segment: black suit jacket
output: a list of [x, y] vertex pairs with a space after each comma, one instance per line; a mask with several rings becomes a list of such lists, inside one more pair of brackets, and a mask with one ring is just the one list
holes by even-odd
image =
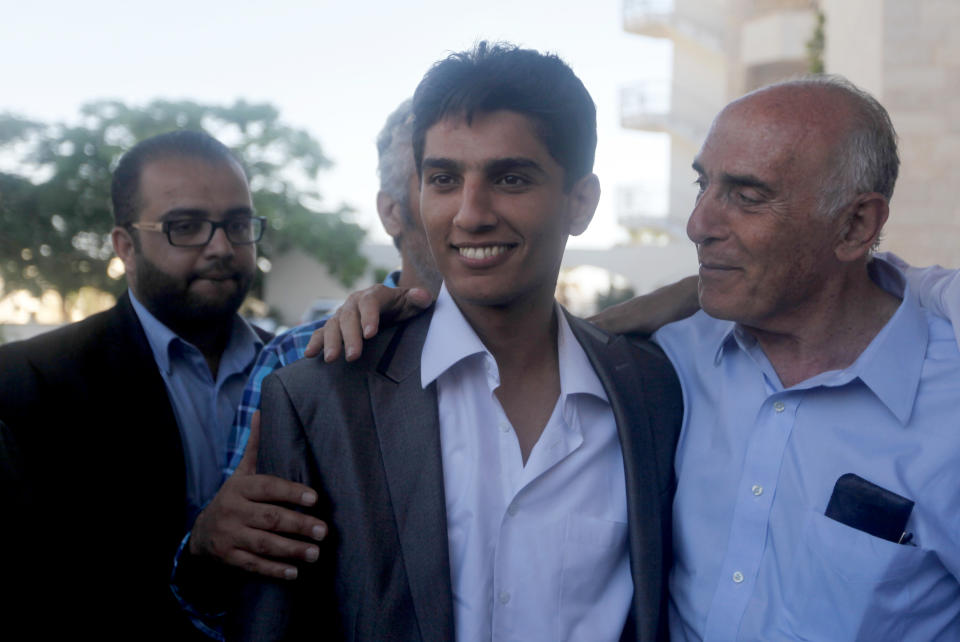
[[[436, 387], [420, 388], [420, 358], [430, 313], [384, 332], [366, 346], [360, 361], [325, 364], [317, 360], [304, 360], [275, 373], [264, 382], [263, 423], [258, 464], [260, 470], [300, 481], [317, 489], [320, 497], [315, 513], [330, 523], [331, 531], [316, 564], [309, 565], [295, 583], [253, 581], [245, 590], [232, 637], [260, 640], [328, 637], [355, 640], [451, 640], [454, 634]], [[622, 446], [627, 487], [630, 561], [635, 594], [624, 639], [650, 640], [667, 638], [666, 579], [670, 564], [671, 501], [674, 485], [672, 460], [682, 416], [681, 393], [673, 369], [659, 350], [650, 344], [607, 335], [579, 319], [569, 318], [573, 332], [584, 348], [610, 398]]]
[[96, 639], [188, 639], [200, 637], [179, 608], [168, 586], [173, 556], [186, 529], [184, 458], [180, 435], [164, 383], [127, 294], [112, 309], [32, 339], [0, 346], [0, 489], [4, 510], [2, 548], [4, 585], [15, 590], [13, 601], [5, 600], [4, 611], [39, 636], [93, 632]]

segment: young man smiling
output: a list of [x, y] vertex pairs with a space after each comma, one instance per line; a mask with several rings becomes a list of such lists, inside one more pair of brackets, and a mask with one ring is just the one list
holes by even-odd
[[307, 637], [331, 630], [349, 639], [653, 639], [666, 635], [664, 587], [668, 562], [672, 459], [682, 408], [673, 370], [655, 347], [608, 336], [564, 313], [553, 297], [567, 235], [582, 233], [594, 213], [601, 189], [592, 169], [596, 140], [595, 108], [583, 84], [560, 59], [528, 50], [481, 44], [473, 51], [453, 55], [430, 69], [414, 95], [414, 151], [421, 178], [421, 218], [444, 283], [434, 311], [381, 333], [354, 363], [303, 360], [265, 379], [259, 469], [315, 487], [320, 499], [311, 511], [331, 527], [318, 559], [295, 583], [263, 580], [248, 587], [238, 615], [239, 637], [262, 639]]

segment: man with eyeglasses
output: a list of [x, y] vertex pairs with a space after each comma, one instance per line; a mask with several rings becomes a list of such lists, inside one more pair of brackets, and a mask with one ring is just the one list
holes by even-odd
[[224, 145], [202, 132], [176, 131], [142, 141], [123, 156], [113, 176], [112, 195], [115, 220], [113, 248], [124, 265], [129, 289], [112, 309], [53, 332], [0, 348], [0, 480], [6, 512], [2, 552], [6, 585], [19, 593], [4, 609], [35, 633], [91, 631], [100, 639], [128, 638], [133, 623], [148, 624], [156, 638], [183, 640], [200, 637], [180, 609], [168, 587], [173, 555], [196, 515], [218, 489], [228, 434], [249, 372], [268, 335], [244, 322], [236, 313], [251, 285], [264, 219], [254, 215], [247, 179], [238, 161]]

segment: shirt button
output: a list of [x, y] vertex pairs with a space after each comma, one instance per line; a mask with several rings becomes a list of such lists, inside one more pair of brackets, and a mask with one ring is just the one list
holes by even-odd
[[509, 424], [505, 422], [501, 422], [499, 425], [500, 430], [504, 433], [508, 433], [510, 430], [510, 426]]
[[782, 413], [785, 409], [785, 405], [782, 401], [778, 401], [773, 404], [774, 410], [778, 413]]
[[756, 484], [752, 486], [751, 490], [754, 496], [758, 496], [762, 495], [763, 491], [763, 487]]
[[505, 605], [509, 602], [511, 597], [509, 592], [501, 591], [498, 597], [500, 603]]
[[507, 509], [507, 513], [511, 516], [515, 516], [519, 511], [518, 507], [514, 504], [511, 504]]
[[741, 583], [744, 581], [744, 577], [742, 573], [739, 571], [737, 571], [733, 573], [732, 578], [735, 583]]

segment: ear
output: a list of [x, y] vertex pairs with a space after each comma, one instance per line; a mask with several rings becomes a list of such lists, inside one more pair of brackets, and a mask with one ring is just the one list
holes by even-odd
[[386, 232], [392, 237], [396, 238], [404, 230], [404, 214], [402, 205], [389, 195], [382, 190], [377, 192], [377, 210], [382, 224]]
[[117, 226], [112, 229], [111, 236], [112, 245], [116, 254], [124, 264], [125, 272], [129, 282], [133, 282], [135, 275], [136, 265], [134, 256], [136, 251], [136, 247], [130, 231], [123, 227]]
[[882, 229], [889, 215], [889, 207], [887, 199], [881, 194], [874, 192], [859, 195], [850, 206], [839, 215], [842, 219], [841, 235], [835, 249], [836, 256], [840, 261], [847, 262], [863, 259], [877, 243], [880, 237]]
[[582, 234], [587, 228], [593, 217], [599, 201], [601, 190], [598, 177], [591, 173], [578, 180], [571, 189], [569, 196], [571, 205], [570, 218], [568, 222], [568, 234], [576, 236]]

